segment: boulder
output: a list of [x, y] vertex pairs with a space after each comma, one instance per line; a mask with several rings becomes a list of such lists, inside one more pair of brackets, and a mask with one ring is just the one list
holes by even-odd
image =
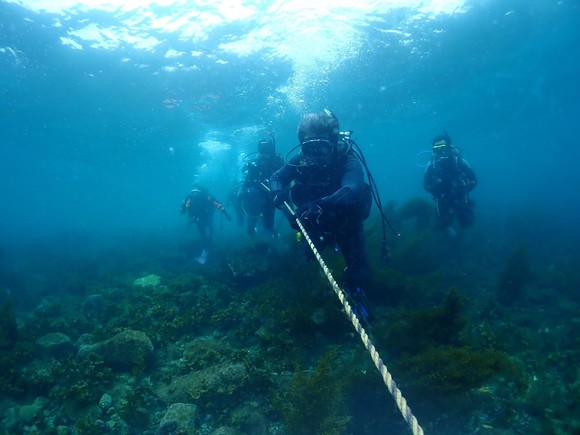
[[186, 435], [193, 435], [199, 433], [198, 422], [198, 410], [196, 405], [185, 403], [174, 403], [168, 408], [159, 425], [158, 434], [163, 435], [181, 434]]
[[107, 340], [93, 344], [86, 344], [81, 346], [76, 357], [83, 358], [92, 353], [100, 356], [108, 367], [117, 370], [129, 370], [137, 366], [148, 366], [152, 361], [154, 347], [148, 336], [143, 332], [131, 330], [125, 330]]
[[48, 333], [38, 339], [36, 343], [42, 356], [52, 357], [57, 359], [67, 357], [74, 353], [75, 347], [71, 340], [67, 335], [60, 333]]

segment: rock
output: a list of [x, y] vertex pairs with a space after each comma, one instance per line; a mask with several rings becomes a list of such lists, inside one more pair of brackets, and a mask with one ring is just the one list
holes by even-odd
[[99, 408], [104, 412], [106, 412], [112, 405], [113, 401], [112, 397], [108, 394], [104, 393], [99, 401]]
[[263, 413], [259, 403], [251, 402], [243, 405], [235, 409], [232, 414], [231, 418], [233, 425], [239, 428], [244, 433], [250, 433], [253, 435], [269, 435], [268, 425], [268, 421]]
[[99, 314], [104, 310], [105, 304], [105, 297], [101, 294], [93, 294], [88, 296], [83, 304], [84, 311], [88, 314], [94, 315]]
[[159, 425], [158, 435], [169, 435], [176, 434], [191, 435], [199, 433], [198, 427], [198, 410], [196, 405], [185, 403], [174, 403], [167, 410]]
[[225, 426], [221, 426], [213, 431], [211, 435], [239, 435], [240, 432], [230, 427]]
[[17, 429], [19, 422], [19, 406], [15, 406], [9, 408], [1, 414], [2, 419], [1, 422], [2, 425], [2, 429], [9, 433], [18, 433]]
[[161, 277], [157, 275], [152, 274], [147, 276], [137, 279], [133, 282], [133, 285], [139, 287], [154, 287], [160, 284], [161, 278]]
[[61, 358], [69, 356], [75, 351], [75, 347], [71, 340], [67, 335], [60, 333], [48, 333], [38, 339], [36, 342], [40, 349], [41, 354], [56, 358]]
[[92, 334], [85, 333], [81, 335], [80, 335], [76, 343], [76, 345], [80, 347], [81, 346], [86, 345], [93, 344], [93, 338]]
[[243, 363], [221, 363], [175, 378], [171, 384], [161, 387], [158, 392], [160, 398], [167, 403], [178, 402], [183, 402], [194, 399], [198, 399], [206, 393], [210, 392], [214, 395], [228, 395], [233, 393], [247, 384], [249, 377], [247, 369]]
[[41, 397], [37, 397], [32, 403], [28, 405], [24, 405], [19, 408], [18, 414], [20, 421], [26, 424], [33, 424], [37, 418], [38, 418], [42, 415], [42, 411], [49, 401], [45, 398]]
[[129, 370], [140, 365], [147, 365], [151, 363], [154, 349], [152, 342], [143, 332], [131, 330], [126, 330], [119, 333], [110, 339], [101, 342], [81, 346], [77, 354], [77, 358], [83, 358], [92, 352], [100, 356], [108, 367], [118, 370]]

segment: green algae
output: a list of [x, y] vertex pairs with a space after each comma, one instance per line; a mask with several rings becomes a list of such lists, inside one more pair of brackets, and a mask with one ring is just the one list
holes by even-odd
[[323, 355], [312, 372], [302, 370], [297, 365], [289, 389], [275, 398], [275, 405], [281, 413], [287, 432], [292, 435], [309, 434], [314, 433], [328, 435], [335, 435], [347, 433], [348, 424], [351, 418], [348, 414], [346, 408], [346, 391], [348, 384], [344, 377], [340, 376], [340, 370], [336, 371], [335, 361], [338, 354], [338, 349], [333, 349]]
[[497, 298], [500, 303], [507, 305], [511, 305], [519, 302], [524, 295], [525, 287], [532, 279], [532, 270], [529, 261], [526, 247], [520, 246], [514, 250], [508, 258], [504, 267], [499, 276], [499, 280], [497, 288]]

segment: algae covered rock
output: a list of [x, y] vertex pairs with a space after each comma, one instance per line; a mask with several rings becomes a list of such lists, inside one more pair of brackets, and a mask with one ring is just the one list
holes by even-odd
[[180, 434], [187, 435], [191, 435], [199, 433], [199, 430], [197, 426], [198, 416], [198, 410], [196, 405], [185, 403], [174, 403], [168, 408], [159, 425], [158, 435]]
[[248, 371], [245, 365], [241, 363], [221, 363], [181, 376], [177, 377], [168, 385], [161, 387], [159, 391], [159, 397], [167, 403], [188, 401], [195, 400], [207, 394], [215, 396], [232, 394], [247, 384], [249, 379]]
[[70, 355], [74, 350], [74, 345], [71, 340], [67, 335], [60, 333], [48, 333], [41, 337], [36, 342], [42, 355], [57, 358], [61, 358]]
[[131, 369], [137, 366], [141, 366], [149, 364], [152, 359], [154, 347], [148, 336], [143, 332], [131, 330], [125, 330], [107, 340], [93, 344], [82, 345], [79, 349], [77, 357], [83, 358], [92, 353], [101, 357], [106, 365], [114, 369], [123, 370]]
[[151, 274], [134, 280], [133, 285], [139, 287], [154, 287], [159, 285], [161, 281], [161, 277], [157, 275], [153, 274]]
[[233, 428], [225, 426], [220, 426], [220, 427], [214, 430], [211, 434], [212, 435], [239, 435], [240, 433], [239, 431]]
[[32, 403], [24, 405], [19, 408], [18, 416], [20, 421], [26, 424], [32, 424], [41, 416], [43, 411], [48, 404], [49, 400], [43, 397], [37, 397]]

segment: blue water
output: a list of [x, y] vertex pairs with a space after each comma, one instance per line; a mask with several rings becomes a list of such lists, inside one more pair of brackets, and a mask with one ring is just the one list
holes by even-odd
[[[476, 194], [481, 213], [505, 213], [518, 208], [537, 209], [554, 219], [574, 222], [579, 212], [577, 152], [579, 97], [579, 6], [573, 1], [481, 1], [413, 2], [408, 7], [394, 2], [333, 2], [328, 8], [303, 2], [241, 2], [239, 9], [223, 6], [163, 6], [152, 2], [116, 8], [80, 3], [72, 7], [42, 6], [42, 2], [1, 2], [0, 42], [2, 135], [0, 232], [3, 240], [19, 243], [65, 230], [113, 233], [139, 229], [156, 231], [180, 224], [174, 210], [198, 172], [218, 195], [227, 193], [229, 181], [239, 177], [239, 153], [252, 150], [264, 129], [274, 132], [281, 154], [296, 144], [295, 129], [301, 114], [327, 107], [336, 113], [344, 129], [351, 129], [366, 153], [385, 200], [401, 201], [421, 194], [421, 169], [415, 165], [416, 153], [429, 149], [431, 138], [445, 128], [477, 171], [481, 182]], [[220, 151], [201, 152], [205, 141], [218, 141]]]
[[[514, 238], [550, 240], [550, 249], [566, 248], [580, 236], [577, 224], [580, 214], [580, 150], [580, 4], [573, 0], [330, 1], [251, 1], [129, 2], [0, 1], [0, 250], [5, 261], [39, 242], [60, 243], [64, 249], [84, 241], [86, 249], [130, 239], [136, 234], [158, 240], [178, 240], [186, 230], [177, 208], [196, 179], [223, 202], [240, 176], [244, 156], [253, 151], [265, 132], [272, 132], [282, 156], [297, 144], [296, 127], [302, 114], [328, 108], [336, 114], [343, 130], [350, 130], [368, 160], [384, 204], [428, 196], [422, 188], [421, 152], [429, 150], [432, 138], [446, 129], [476, 172], [480, 182], [474, 193], [477, 223], [493, 229], [489, 241], [502, 230], [521, 230]], [[225, 229], [226, 239], [242, 231], [233, 224]]]

